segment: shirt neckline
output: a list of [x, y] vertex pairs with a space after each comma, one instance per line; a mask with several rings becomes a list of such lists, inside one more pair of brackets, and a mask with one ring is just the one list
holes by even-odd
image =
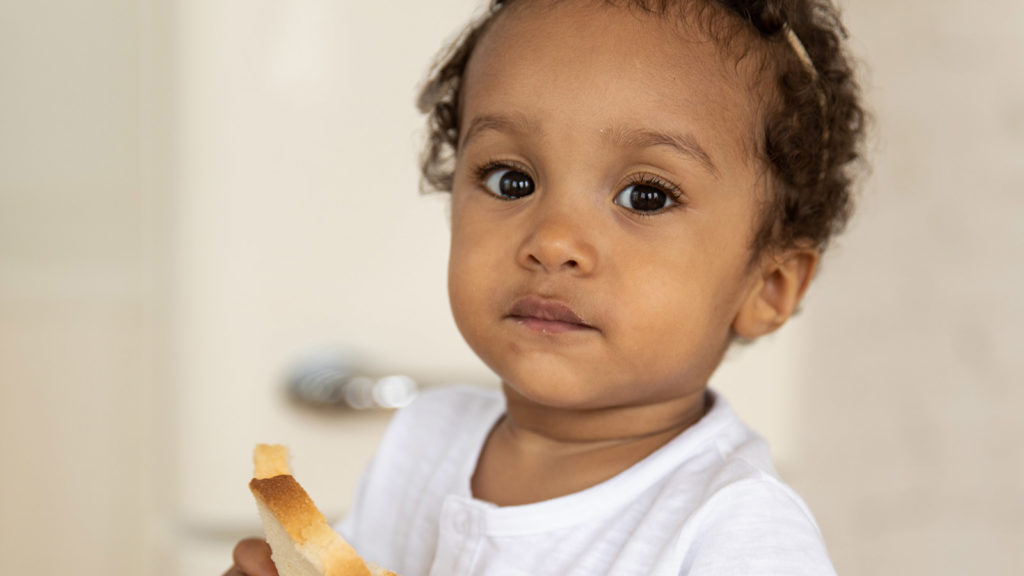
[[666, 477], [720, 433], [721, 429], [736, 421], [736, 416], [723, 397], [709, 389], [710, 408], [703, 418], [644, 459], [618, 475], [584, 490], [549, 500], [524, 505], [500, 506], [473, 497], [471, 491], [471, 479], [485, 443], [491, 431], [505, 413], [505, 400], [499, 391], [489, 391], [493, 401], [481, 414], [473, 433], [466, 435], [467, 447], [466, 456], [460, 468], [459, 490], [447, 498], [453, 505], [468, 509], [483, 519], [480, 527], [492, 536], [522, 535], [572, 527], [611, 514], [632, 502], [644, 491]]

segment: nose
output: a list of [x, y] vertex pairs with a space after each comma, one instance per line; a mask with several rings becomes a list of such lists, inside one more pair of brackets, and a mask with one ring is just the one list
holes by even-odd
[[524, 237], [517, 254], [518, 263], [527, 269], [552, 273], [560, 272], [578, 275], [588, 275], [593, 272], [598, 260], [598, 253], [593, 241], [594, 232], [579, 214], [574, 214], [566, 210], [554, 211], [549, 210], [531, 217], [527, 233]]

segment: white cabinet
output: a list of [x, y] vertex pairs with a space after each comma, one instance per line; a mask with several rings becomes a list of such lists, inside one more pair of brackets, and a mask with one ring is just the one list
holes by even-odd
[[163, 7], [174, 27], [167, 37], [167, 64], [172, 95], [165, 112], [167, 194], [169, 212], [167, 348], [172, 411], [173, 533], [169, 546], [182, 576], [223, 572], [230, 559], [230, 548], [240, 536], [260, 534], [258, 520], [248, 487], [252, 447], [257, 441], [289, 444], [296, 476], [330, 518], [341, 516], [387, 421], [387, 414], [313, 410], [290, 403], [283, 392], [287, 373], [294, 362], [324, 350], [345, 351], [372, 374], [406, 373], [429, 382], [491, 379], [460, 339], [449, 316], [445, 287], [448, 228], [445, 196], [425, 197], [418, 194], [418, 143], [423, 123], [414, 107], [416, 88], [443, 42], [473, 11], [476, 1], [408, 2], [400, 10], [370, 2], [190, 0]]

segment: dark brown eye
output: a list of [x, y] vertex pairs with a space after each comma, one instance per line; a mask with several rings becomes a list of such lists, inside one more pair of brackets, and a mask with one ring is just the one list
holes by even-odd
[[677, 203], [667, 192], [653, 186], [644, 184], [635, 184], [626, 187], [616, 197], [614, 201], [617, 204], [637, 212], [656, 212]]
[[487, 178], [485, 182], [486, 188], [497, 196], [508, 199], [517, 199], [533, 194], [535, 186], [533, 180], [527, 175], [520, 171], [512, 169], [499, 169], [492, 172]]

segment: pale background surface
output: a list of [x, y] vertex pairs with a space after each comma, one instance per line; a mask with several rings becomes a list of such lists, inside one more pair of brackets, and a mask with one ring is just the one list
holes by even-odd
[[[351, 350], [372, 370], [404, 371], [429, 380], [494, 384], [461, 342], [448, 316], [443, 280], [447, 234], [444, 198], [417, 198], [415, 162], [421, 123], [412, 106], [416, 86], [437, 49], [479, 4], [474, 0], [363, 2], [319, 0], [118, 0], [23, 2], [0, 0], [0, 542], [0, 574], [171, 575], [221, 574], [234, 539], [259, 530], [246, 487], [252, 442], [273, 440], [292, 444], [299, 477], [332, 517], [343, 513], [357, 473], [372, 451], [384, 417], [315, 413], [281, 402], [281, 375], [298, 357], [323, 348]], [[1018, 329], [1024, 321], [1024, 96], [1024, 4], [1011, 1], [876, 1], [846, 3], [854, 50], [866, 59], [865, 88], [876, 118], [870, 153], [874, 164], [855, 223], [830, 255], [801, 317], [776, 336], [731, 356], [716, 383], [744, 416], [770, 439], [782, 471], [816, 512], [840, 574], [1017, 574], [1024, 571], [1024, 373]]]

